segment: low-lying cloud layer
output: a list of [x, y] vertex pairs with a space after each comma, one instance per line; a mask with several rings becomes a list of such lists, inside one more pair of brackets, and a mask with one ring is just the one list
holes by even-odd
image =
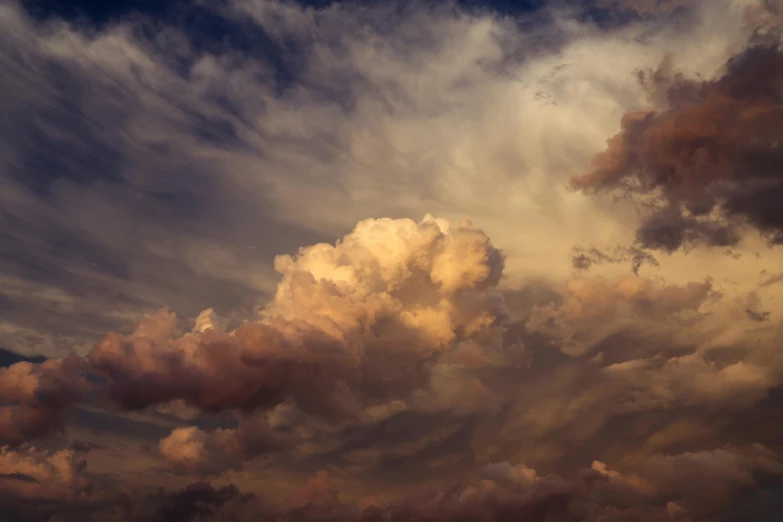
[[781, 260], [781, 179], [782, 6], [776, 1], [552, 3], [532, 12], [506, 15], [452, 4], [333, 5], [319, 9], [278, 1], [237, 0], [178, 10], [180, 17], [156, 20], [138, 14], [100, 28], [33, 17], [16, 3], [0, 6], [0, 85], [9, 93], [0, 104], [11, 117], [0, 122], [0, 274], [2, 365], [0, 369], [0, 512], [10, 521], [386, 522], [441, 521], [724, 522], [779, 519], [783, 514], [783, 427], [778, 416], [783, 387]]
[[[233, 485], [218, 487], [200, 481], [168, 495], [161, 492], [137, 497], [131, 503], [126, 493], [107, 506], [96, 503], [92, 512], [85, 512], [83, 520], [170, 521], [217, 520], [247, 521], [256, 520], [290, 521], [301, 520], [374, 522], [427, 520], [460, 521], [485, 520], [549, 520], [602, 522], [631, 520], [640, 522], [712, 520], [723, 514], [722, 520], [748, 520], [733, 515], [726, 494], [759, 487], [772, 491], [779, 486], [783, 463], [774, 455], [760, 447], [745, 450], [729, 449], [650, 458], [636, 474], [623, 474], [596, 460], [568, 480], [556, 475], [539, 476], [533, 469], [503, 461], [484, 467], [475, 481], [440, 491], [423, 493], [390, 502], [372, 496], [350, 504], [342, 501], [327, 472], [322, 471], [278, 504], [268, 502], [256, 495], [243, 493]], [[72, 488], [76, 483], [83, 487], [75, 473], [64, 461], [68, 455], [56, 454], [43, 463], [34, 463], [29, 455], [18, 467], [36, 471], [41, 480], [32, 489], [39, 491], [53, 475], [61, 479], [48, 493], [55, 493], [58, 487]], [[742, 517], [755, 517], [769, 506], [760, 503], [744, 507]]]

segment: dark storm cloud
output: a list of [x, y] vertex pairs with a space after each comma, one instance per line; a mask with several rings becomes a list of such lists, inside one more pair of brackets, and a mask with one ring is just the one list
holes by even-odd
[[[195, 520], [227, 518], [232, 509], [248, 511], [247, 505], [254, 500], [254, 496], [242, 493], [233, 485], [216, 488], [205, 482], [200, 482], [188, 486], [180, 491], [161, 498], [160, 504], [148, 520], [164, 522], [187, 522]], [[257, 510], [260, 506], [254, 503]], [[261, 512], [257, 512], [257, 516], [261, 516]]]
[[780, 93], [783, 82], [783, 53], [777, 44], [754, 44], [730, 60], [716, 80], [692, 80], [673, 72], [670, 59], [658, 71], [644, 77], [653, 92], [664, 104], [663, 109], [627, 113], [623, 118], [621, 133], [609, 140], [607, 150], [595, 157], [593, 171], [572, 180], [575, 187], [594, 191], [617, 190], [636, 197], [652, 198], [652, 207], [656, 209], [646, 217], [636, 233], [641, 246], [671, 252], [683, 247], [703, 245], [724, 247], [737, 244], [742, 237], [742, 227], [749, 226], [759, 231], [773, 244], [783, 243], [783, 215], [779, 202], [783, 196], [783, 151], [783, 98]]
[[263, 418], [241, 418], [236, 428], [228, 429], [219, 428], [212, 432], [208, 433], [196, 427], [180, 428], [174, 430], [159, 442], [159, 454], [166, 460], [173, 471], [182, 475], [199, 476], [219, 475], [227, 470], [242, 470], [244, 462], [264, 454], [284, 450], [290, 445], [285, 437], [273, 431]]

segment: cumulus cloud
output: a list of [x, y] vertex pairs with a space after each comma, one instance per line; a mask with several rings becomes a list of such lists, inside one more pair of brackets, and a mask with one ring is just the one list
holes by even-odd
[[235, 513], [240, 510], [248, 512], [248, 505], [255, 507], [255, 513], [259, 514], [260, 510], [252, 495], [242, 493], [235, 487], [231, 485], [220, 488], [214, 488], [205, 483], [196, 483], [169, 497], [166, 503], [157, 508], [152, 520], [169, 521], [186, 521], [211, 517], [219, 520], [232, 518], [237, 521]]
[[159, 442], [159, 451], [174, 471], [185, 474], [200, 475], [215, 475], [227, 470], [241, 470], [243, 461], [270, 452], [285, 448], [286, 442], [281, 435], [274, 433], [263, 418], [243, 418], [235, 429], [218, 429], [210, 433], [205, 432], [197, 427], [177, 428], [168, 436]]
[[18, 362], [6, 368], [0, 368], [0, 445], [18, 445], [56, 430], [63, 430], [66, 413], [71, 406], [82, 398], [88, 389], [84, 374], [86, 368], [83, 360], [77, 356], [72, 355], [62, 359], [53, 359], [38, 363]]
[[53, 500], [73, 500], [88, 496], [93, 485], [85, 473], [87, 463], [82, 453], [69, 449], [53, 451], [39, 450], [33, 447], [17, 450], [13, 450], [3, 446], [0, 450], [0, 492], [28, 499]]
[[173, 313], [163, 310], [142, 320], [131, 336], [108, 335], [87, 355], [91, 367], [109, 377], [109, 394], [123, 408], [138, 409], [178, 399], [207, 411], [268, 409], [290, 398], [308, 414], [334, 419], [368, 416], [362, 408], [408, 398], [417, 390], [427, 389], [431, 378], [434, 392], [449, 394], [445, 381], [428, 372], [426, 362], [435, 362], [478, 342], [489, 350], [499, 347], [506, 312], [502, 296], [495, 291], [503, 272], [503, 256], [482, 232], [468, 223], [457, 225], [427, 217], [422, 221], [381, 219], [364, 221], [335, 245], [321, 244], [303, 248], [294, 256], [278, 256], [275, 268], [283, 275], [275, 297], [262, 312], [262, 317], [227, 333], [198, 323], [196, 331], [176, 337], [177, 320]]

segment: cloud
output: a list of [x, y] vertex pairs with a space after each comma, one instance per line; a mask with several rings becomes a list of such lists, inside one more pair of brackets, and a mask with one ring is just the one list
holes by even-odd
[[495, 482], [509, 482], [522, 485], [531, 484], [538, 478], [535, 470], [529, 468], [523, 464], [515, 466], [506, 461], [488, 464], [483, 470], [483, 474], [486, 478]]
[[[719, 449], [715, 451], [674, 455], [656, 455], [647, 461], [639, 474], [620, 473], [599, 460], [569, 479], [554, 475], [538, 476], [535, 471], [523, 465], [514, 466], [506, 462], [496, 463], [484, 469], [485, 477], [439, 490], [424, 491], [393, 501], [371, 497], [352, 502], [341, 501], [341, 494], [327, 471], [320, 471], [303, 486], [291, 492], [282, 503], [271, 503], [258, 496], [241, 492], [234, 484], [218, 487], [202, 482], [192, 484], [172, 493], [159, 492], [152, 494], [133, 492], [124, 494], [124, 507], [119, 510], [99, 502], [78, 514], [84, 520], [114, 520], [119, 522], [188, 520], [211, 521], [247, 521], [259, 519], [283, 522], [298, 520], [337, 520], [359, 522], [433, 520], [448, 522], [474, 520], [478, 517], [501, 520], [522, 518], [597, 522], [633, 520], [642, 522], [710, 520], [724, 512], [726, 505], [743, 492], [745, 487], [781, 474], [781, 465], [778, 456], [761, 447]], [[747, 506], [745, 513], [749, 516], [764, 514], [753, 506]], [[63, 511], [67, 521], [69, 511]]]
[[61, 359], [53, 359], [37, 363], [25, 362], [18, 362], [6, 368], [0, 368], [0, 445], [19, 445], [30, 439], [42, 436], [49, 432], [64, 429], [65, 414], [72, 405], [80, 401], [88, 389], [84, 374], [86, 368], [83, 360], [74, 355]]
[[[291, 448], [296, 458], [314, 462], [325, 458], [347, 471], [374, 475], [406, 455], [431, 455], [433, 470], [449, 459], [457, 468], [467, 460], [459, 441], [460, 423], [441, 438], [426, 424], [420, 437], [400, 444], [360, 443], [362, 435], [403, 412], [433, 415], [442, 412], [452, 418], [500, 415], [499, 454], [520, 443], [534, 453], [604, 436], [609, 420], [634, 413], [702, 406], [747, 407], [780, 381], [780, 364], [759, 364], [772, 345], [766, 342], [749, 345], [747, 327], [755, 323], [745, 312], [751, 301], [725, 302], [709, 280], [679, 285], [633, 275], [585, 277], [568, 281], [555, 303], [534, 305], [524, 323], [526, 335], [543, 335], [570, 358], [541, 374], [504, 366], [520, 359], [503, 340], [508, 314], [495, 289], [501, 275], [502, 257], [484, 234], [468, 224], [456, 226], [427, 217], [420, 224], [407, 220], [372, 220], [358, 224], [355, 231], [333, 245], [321, 244], [301, 249], [297, 255], [280, 257], [275, 265], [283, 275], [275, 298], [263, 311], [259, 320], [227, 333], [212, 327], [221, 321], [206, 312], [190, 333], [180, 334], [176, 316], [164, 310], [143, 320], [128, 338], [110, 333], [89, 356], [92, 367], [108, 377], [109, 393], [122, 408], [137, 409], [178, 400], [207, 412], [267, 410], [253, 429], [241, 419], [238, 428], [178, 428], [159, 443], [159, 450], [176, 473], [206, 476], [247, 469], [247, 460]], [[484, 460], [493, 450], [493, 442], [476, 453]], [[372, 362], [383, 368], [385, 382], [378, 380]], [[296, 374], [299, 365], [310, 365], [301, 382]], [[554, 459], [543, 451], [536, 462]], [[533, 357], [544, 348], [532, 343]], [[412, 367], [420, 371], [412, 377], [404, 371]], [[325, 395], [333, 392], [338, 408]]]
[[237, 461], [236, 456], [237, 452], [234, 446], [233, 430], [220, 430], [210, 435], [195, 427], [176, 429], [167, 437], [160, 441], [159, 448], [162, 455], [171, 465], [174, 470], [197, 475], [218, 473], [233, 467], [241, 468], [241, 460]]
[[20, 450], [12, 450], [3, 446], [0, 450], [0, 492], [28, 499], [51, 500], [73, 500], [89, 495], [92, 487], [91, 482], [84, 473], [87, 464], [83, 454], [71, 449], [50, 452], [32, 447]]
[[692, 282], [685, 285], [668, 285], [640, 276], [624, 275], [611, 278], [595, 277], [571, 279], [563, 290], [564, 299], [561, 304], [545, 304], [534, 307], [525, 325], [529, 330], [552, 333], [562, 339], [562, 349], [570, 353], [584, 353], [612, 334], [632, 325], [639, 329], [647, 320], [659, 329], [669, 321], [695, 313], [705, 304], [721, 296], [712, 290], [713, 283], [709, 280], [700, 283]]
[[[162, 49], [133, 34], [145, 24], [139, 19], [94, 32], [81, 25], [33, 19], [14, 1], [0, 9], [0, 22], [4, 28], [0, 47], [0, 66], [4, 71], [3, 90], [14, 95], [4, 100], [3, 110], [10, 114], [0, 130], [6, 138], [0, 156], [4, 188], [2, 202], [3, 226], [2, 289], [0, 295], [6, 312], [0, 326], [0, 340], [8, 349], [41, 351], [50, 356], [75, 349], [84, 354], [98, 336], [165, 304], [191, 316], [210, 305], [222, 313], [249, 310], [274, 286], [271, 261], [274, 254], [319, 238], [317, 234], [258, 215], [260, 193], [248, 197], [248, 189], [221, 183], [214, 175], [222, 161], [200, 156], [198, 142], [209, 143], [213, 151], [224, 150], [221, 119], [201, 114], [212, 110], [195, 99], [178, 95], [186, 81], [168, 68], [174, 55], [182, 57], [181, 36], [164, 30]], [[252, 228], [242, 223], [249, 214], [254, 215]]]
[[[229, 493], [234, 493], [234, 498], [238, 497], [236, 490], [224, 488], [219, 489], [201, 484], [192, 486], [167, 498], [189, 499], [195, 496], [185, 494], [191, 490], [204, 492], [204, 502], [200, 504], [203, 513], [214, 516], [205, 520], [220, 520], [229, 513], [241, 520], [261, 513], [269, 520], [281, 521], [309, 520], [365, 522], [391, 520], [408, 521], [426, 519], [450, 521], [469, 520], [476, 516], [493, 516], [497, 518], [526, 515], [537, 516], [553, 513], [565, 513], [569, 510], [562, 502], [568, 502], [571, 485], [554, 478], [542, 481], [541, 485], [530, 487], [501, 487], [493, 482], [484, 480], [474, 486], [458, 487], [451, 490], [426, 493], [392, 503], [386, 503], [377, 499], [364, 499], [356, 504], [346, 503], [339, 499], [339, 492], [331, 483], [330, 474], [321, 470], [302, 487], [291, 493], [283, 503], [277, 506], [268, 505], [263, 507], [256, 503], [249, 509], [239, 509], [232, 512], [211, 501], [213, 497], [227, 498]], [[173, 500], [159, 499], [164, 506], [173, 504]], [[191, 501], [194, 507], [200, 505]]]
[[[776, 342], [780, 323], [755, 321], [747, 315], [748, 298], [719, 297], [710, 281], [680, 285], [625, 274], [574, 279], [559, 288], [559, 295], [538, 297], [538, 302], [509, 329], [524, 347], [523, 363], [496, 373], [490, 388], [508, 399], [508, 409], [491, 421], [483, 422], [470, 446], [478, 460], [519, 459], [536, 468], [566, 470], [579, 461], [605, 451], [607, 457], [617, 458], [621, 454], [632, 461], [651, 451], [672, 450], [677, 451], [739, 439], [732, 422], [716, 422], [712, 411], [757, 412], [767, 411], [758, 402], [779, 385], [782, 372]], [[650, 437], [653, 425], [663, 433], [688, 418], [697, 424], [677, 431], [677, 436], [653, 443]], [[756, 431], [742, 443], [753, 442], [761, 433]]]
[[[91, 440], [112, 435], [86, 457], [113, 489], [126, 491], [117, 498], [42, 506], [65, 520], [357, 520], [555, 519], [589, 521], [699, 521], [716, 515], [709, 490], [736, 506], [773, 488], [777, 456], [725, 446], [763, 441], [779, 452], [775, 404], [783, 374], [778, 347], [782, 304], [775, 281], [780, 252], [758, 250], [745, 228], [773, 232], [748, 209], [717, 205], [717, 214], [684, 214], [674, 200], [694, 206], [705, 192], [745, 187], [739, 177], [714, 183], [707, 168], [680, 193], [666, 185], [613, 202], [568, 190], [568, 181], [619, 131], [613, 147], [633, 152], [631, 166], [675, 160], [691, 115], [721, 120], [709, 103], [736, 109], [731, 89], [764, 86], [746, 81], [776, 50], [746, 41], [773, 37], [779, 8], [746, 9], [745, 2], [601, 2], [604, 9], [622, 12], [610, 23], [587, 21], [581, 8], [547, 8], [526, 18], [429, 4], [305, 7], [286, 2], [202, 3], [191, 15], [208, 19], [210, 32], [137, 16], [98, 29], [29, 17], [15, 4], [0, 8], [0, 84], [12, 127], [0, 127], [0, 178], [1, 238], [0, 341], [13, 349], [57, 355], [75, 349], [119, 411], [99, 398], [74, 411], [67, 433]], [[3, 407], [21, 418], [4, 437], [15, 445], [64, 427], [65, 412], [79, 399], [67, 370], [20, 365], [0, 378], [0, 391], [15, 390]], [[637, 174], [604, 165], [597, 192], [612, 192]], [[717, 149], [745, 167], [747, 139]], [[52, 407], [20, 381], [67, 398]], [[730, 244], [733, 251], [683, 248], [703, 243]], [[293, 486], [320, 468], [327, 470], [291, 496]], [[215, 483], [184, 487], [194, 476], [214, 477]], [[14, 470], [8, 478], [32, 484], [31, 476]], [[763, 514], [776, 513], [768, 503], [750, 501]], [[175, 494], [146, 494], [162, 485]]]
[[672, 57], [667, 58], [657, 70], [642, 75], [660, 108], [625, 113], [621, 132], [609, 140], [607, 149], [594, 158], [592, 171], [573, 179], [574, 187], [592, 191], [617, 190], [640, 201], [647, 200], [651, 208], [635, 235], [640, 246], [672, 252], [680, 248], [702, 245], [724, 247], [739, 244], [746, 226], [754, 227], [773, 244], [783, 243], [783, 220], [774, 202], [781, 191], [778, 168], [781, 161], [780, 144], [783, 133], [779, 123], [781, 110], [780, 89], [783, 59], [778, 42], [752, 43], [747, 49], [732, 57], [713, 80], [691, 79], [681, 73], [675, 73]]
[[[160, 492], [147, 498], [126, 496], [126, 509], [115, 520], [126, 522], [146, 520], [153, 522], [232, 521], [251, 521], [250, 515], [259, 517], [264, 515], [264, 506], [254, 495], [241, 492], [234, 484], [219, 487], [215, 487], [205, 481], [190, 484], [178, 491], [168, 494]], [[107, 516], [99, 511], [97, 516]]]
[[669, 511], [690, 513], [697, 521], [722, 512], [726, 506], [733, 503], [733, 496], [739, 494], [743, 489], [764, 481], [767, 476], [780, 475], [783, 470], [779, 456], [760, 446], [744, 448], [722, 448], [709, 451], [691, 452], [675, 455], [655, 455], [646, 462], [636, 474], [624, 474], [608, 468], [606, 464], [598, 461], [593, 462], [592, 468], [610, 480], [610, 487], [618, 488], [616, 492], [622, 494], [623, 489], [660, 501], [667, 498], [675, 502], [675, 508]]
[[615, 248], [610, 251], [603, 251], [595, 247], [587, 249], [582, 247], [574, 247], [572, 255], [572, 265], [575, 270], [587, 270], [593, 266], [625, 262], [631, 262], [632, 273], [638, 275], [642, 265], [646, 263], [656, 267], [660, 265], [655, 257], [647, 251], [633, 247], [619, 247]]
[[[523, 465], [514, 466], [507, 462], [498, 462], [485, 467], [480, 478], [441, 490], [423, 492], [391, 502], [376, 498], [365, 498], [353, 503], [340, 500], [340, 491], [332, 484], [330, 474], [321, 470], [302, 487], [296, 490], [279, 506], [255, 504], [256, 513], [264, 513], [268, 519], [281, 521], [300, 520], [386, 521], [441, 520], [446, 522], [481, 519], [506, 520], [530, 518], [536, 520], [556, 519], [565, 521], [578, 520], [596, 522], [634, 520], [642, 522], [707, 520], [719, 515], [727, 503], [748, 485], [764, 479], [759, 474], [781, 475], [781, 465], [778, 456], [761, 447], [720, 449], [714, 451], [673, 455], [656, 455], [643, 464], [640, 474], [621, 473], [598, 461], [593, 462], [591, 469], [585, 469], [569, 480], [556, 475], [540, 476], [533, 470]], [[212, 507], [211, 498], [221, 492], [220, 498], [238, 497], [238, 491], [225, 488], [217, 489], [199, 483], [169, 498], [192, 498], [184, 492], [203, 490], [206, 507]], [[721, 499], [713, 498], [716, 491], [723, 493]], [[241, 508], [234, 516], [242, 516]]]
[[279, 451], [287, 445], [282, 436], [273, 432], [262, 418], [249, 419], [245, 418], [240, 420], [237, 429], [218, 429], [210, 434], [196, 427], [178, 428], [172, 431], [170, 435], [160, 441], [159, 450], [175, 472], [194, 475], [216, 475], [228, 470], [241, 470], [244, 461], [271, 451]]
[[[321, 244], [301, 249], [296, 256], [278, 256], [275, 267], [283, 276], [275, 296], [257, 321], [249, 322], [228, 333], [198, 325], [197, 331], [176, 337], [177, 318], [165, 309], [142, 320], [131, 336], [108, 335], [87, 355], [91, 368], [109, 377], [109, 393], [122, 408], [138, 409], [179, 399], [207, 411], [269, 409], [290, 398], [308, 414], [332, 419], [357, 418], [368, 415], [362, 408], [410, 397], [415, 391], [428, 388], [429, 373], [424, 364], [445, 358], [477, 341], [489, 349], [499, 346], [505, 312], [502, 296], [494, 290], [502, 277], [503, 257], [483, 232], [468, 224], [456, 225], [429, 217], [421, 221], [380, 219], [364, 221], [335, 245]], [[450, 393], [433, 373], [432, 389], [441, 395]]]
[[[36, 350], [52, 356], [71, 348], [84, 355], [97, 337], [166, 304], [180, 316], [193, 317], [206, 307], [242, 320], [274, 291], [275, 275], [270, 265], [274, 255], [345, 234], [357, 222], [370, 216], [417, 217], [429, 212], [457, 221], [468, 215], [514, 255], [510, 277], [518, 281], [522, 270], [549, 274], [570, 270], [565, 254], [578, 241], [600, 229], [600, 236], [626, 235], [624, 222], [591, 201], [573, 199], [563, 183], [616, 127], [616, 116], [641, 99], [643, 92], [628, 74], [658, 57], [638, 41], [650, 28], [632, 22], [605, 36], [594, 24], [576, 22], [570, 10], [547, 9], [517, 20], [487, 11], [412, 3], [400, 12], [390, 6], [305, 8], [284, 2], [201, 3], [174, 20], [152, 21], [138, 14], [100, 28], [32, 18], [18, 3], [7, 3], [0, 12], [4, 102], [6, 139], [0, 154], [3, 171], [3, 219], [15, 225], [0, 229], [4, 245], [2, 299], [7, 310], [0, 325], [0, 343], [15, 350]], [[653, 42], [679, 45], [683, 37], [666, 31]], [[509, 230], [511, 222], [525, 223], [524, 230]], [[693, 30], [702, 37], [709, 27]]]
[[223, 516], [230, 516], [232, 509], [241, 508], [253, 501], [252, 495], [243, 494], [232, 486], [227, 486], [217, 489], [205, 483], [196, 483], [171, 496], [167, 504], [158, 508], [156, 515], [162, 521], [186, 521], [218, 513], [215, 518], [219, 519]]

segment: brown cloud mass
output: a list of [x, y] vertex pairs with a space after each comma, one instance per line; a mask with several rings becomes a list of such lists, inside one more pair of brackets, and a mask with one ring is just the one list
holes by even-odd
[[[392, 502], [372, 497], [345, 503], [327, 471], [320, 471], [302, 487], [294, 491], [280, 504], [267, 503], [259, 496], [243, 493], [233, 485], [216, 487], [204, 482], [195, 483], [171, 494], [160, 492], [154, 495], [124, 494], [121, 510], [116, 502], [108, 510], [97, 502], [91, 511], [81, 512], [82, 520], [178, 522], [249, 522], [259, 520], [275, 522], [319, 521], [348, 522], [468, 522], [478, 521], [507, 522], [520, 520], [574, 522], [683, 522], [735, 520], [726, 509], [749, 487], [776, 487], [783, 472], [783, 465], [778, 456], [761, 446], [744, 448], [728, 448], [702, 452], [653, 456], [633, 474], [618, 471], [599, 461], [567, 478], [557, 475], [541, 476], [528, 467], [503, 461], [487, 465], [474, 480], [444, 489], [424, 491]], [[757, 505], [744, 507], [744, 517], [756, 517]], [[63, 520], [76, 520], [63, 511]]]
[[244, 461], [265, 453], [283, 449], [286, 444], [282, 436], [274, 432], [263, 418], [242, 418], [235, 429], [218, 429], [210, 434], [194, 426], [176, 429], [159, 443], [159, 451], [176, 473], [197, 475], [214, 475], [230, 469], [237, 470], [241, 469]]
[[86, 366], [81, 358], [75, 355], [71, 355], [63, 359], [56, 359], [38, 363], [20, 362], [5, 368], [0, 368], [0, 445], [18, 445], [30, 439], [42, 436], [54, 430], [60, 430], [64, 428], [65, 415], [70, 406], [82, 399], [88, 388], [84, 375]]
[[778, 44], [758, 43], [730, 59], [718, 80], [692, 80], [674, 72], [671, 60], [667, 59], [656, 72], [641, 75], [656, 99], [662, 103], [663, 108], [627, 113], [623, 118], [621, 132], [609, 140], [607, 149], [594, 158], [592, 171], [573, 179], [573, 186], [588, 191], [619, 190], [652, 208], [637, 231], [637, 239], [642, 246], [671, 252], [680, 248], [697, 245], [728, 246], [740, 242], [743, 226], [751, 226], [758, 230], [773, 244], [783, 243], [783, 210], [779, 203], [783, 198], [783, 53]]

